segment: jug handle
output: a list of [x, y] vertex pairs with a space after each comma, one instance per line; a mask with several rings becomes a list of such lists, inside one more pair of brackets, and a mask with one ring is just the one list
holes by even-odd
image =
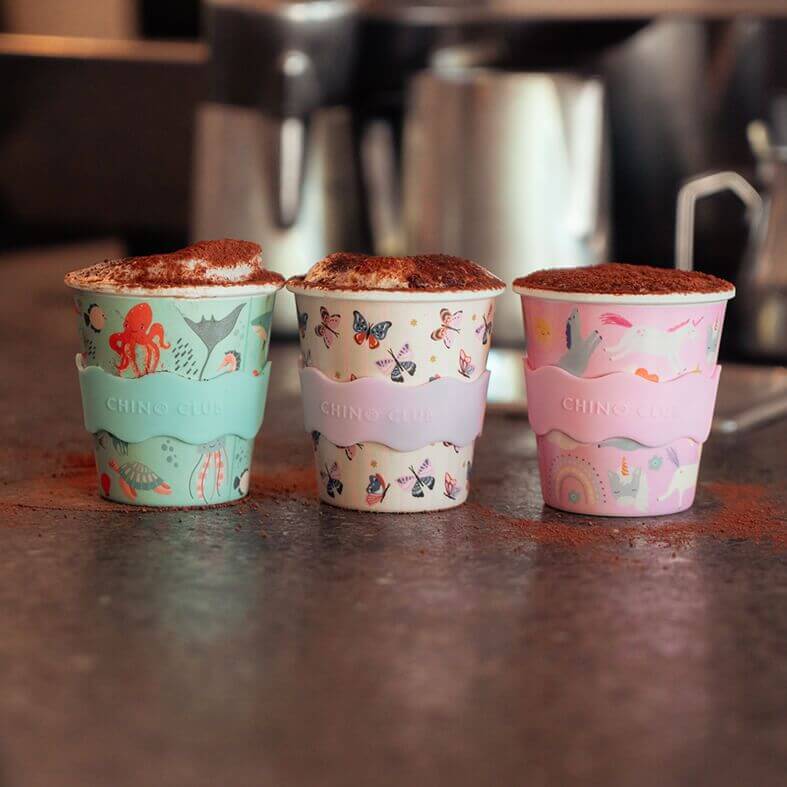
[[719, 171], [695, 177], [685, 182], [678, 192], [677, 206], [675, 248], [675, 265], [678, 270], [693, 270], [693, 252], [695, 213], [695, 207], [698, 199], [725, 191], [733, 191], [747, 208], [747, 218], [750, 224], [754, 223], [762, 211], [762, 198], [755, 188], [741, 175], [733, 171]]

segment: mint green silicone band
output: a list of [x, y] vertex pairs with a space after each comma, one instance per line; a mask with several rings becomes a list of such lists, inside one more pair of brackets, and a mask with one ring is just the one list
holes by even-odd
[[128, 443], [136, 443], [154, 437], [169, 436], [191, 444], [207, 443], [225, 435], [235, 435], [247, 439], [253, 439], [262, 425], [271, 363], [267, 362], [258, 376], [237, 372], [227, 373], [207, 381], [189, 380], [174, 373], [162, 372], [135, 378], [119, 378], [95, 366], [83, 367], [77, 357], [85, 426], [90, 433], [105, 431]]

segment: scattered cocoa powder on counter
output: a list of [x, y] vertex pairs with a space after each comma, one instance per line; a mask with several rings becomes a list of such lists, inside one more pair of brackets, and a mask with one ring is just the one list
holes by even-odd
[[89, 452], [83, 453], [71, 452], [64, 455], [62, 459], [62, 467], [70, 469], [73, 468], [95, 468], [95, 461], [94, 454]]
[[504, 524], [508, 529], [504, 536], [517, 541], [523, 537], [542, 544], [575, 549], [622, 546], [634, 546], [637, 540], [675, 550], [686, 546], [701, 538], [729, 541], [736, 540], [768, 545], [778, 551], [787, 550], [787, 523], [782, 509], [767, 497], [765, 489], [759, 485], [713, 482], [702, 485], [711, 494], [716, 505], [698, 518], [678, 520], [656, 517], [637, 521], [597, 518], [580, 521], [573, 515], [554, 512], [556, 518], [567, 517], [567, 521], [518, 519], [472, 502], [466, 504], [478, 511], [484, 522], [491, 526]]
[[[783, 508], [769, 497], [766, 489], [760, 485], [725, 482], [712, 482], [701, 485], [701, 512], [686, 518], [613, 519], [580, 517], [559, 511], [549, 511], [544, 519], [524, 519], [494, 510], [472, 500], [457, 510], [471, 512], [481, 530], [490, 530], [490, 535], [517, 543], [533, 542], [576, 550], [619, 549], [643, 543], [675, 551], [703, 539], [757, 543], [779, 551], [787, 551], [787, 525]], [[10, 483], [0, 488], [0, 511], [18, 508], [34, 508], [61, 511], [120, 513], [136, 514], [153, 512], [164, 513], [176, 510], [195, 510], [124, 505], [102, 499], [97, 492], [97, 482], [92, 453], [71, 453], [59, 457], [59, 464], [50, 472]], [[249, 509], [257, 511], [263, 508], [265, 500], [297, 501], [311, 507], [319, 505], [315, 472], [312, 464], [304, 466], [287, 466], [253, 471], [250, 497], [212, 508], [236, 506], [239, 513]], [[429, 517], [424, 515], [418, 524], [429, 528]], [[3, 522], [13, 524], [13, 517], [5, 517]]]
[[754, 484], [711, 482], [704, 485], [718, 501], [719, 508], [700, 521], [666, 523], [649, 533], [649, 540], [666, 546], [681, 547], [697, 536], [728, 540], [752, 541], [758, 543], [767, 542], [779, 550], [787, 550], [787, 522], [784, 517], [784, 512], [772, 501], [768, 499], [762, 486]]
[[257, 474], [252, 477], [250, 496], [270, 497], [275, 498], [302, 498], [306, 497], [316, 501], [318, 495], [314, 465], [292, 467], [263, 474]]
[[724, 279], [698, 271], [686, 271], [642, 265], [619, 263], [605, 263], [586, 267], [539, 270], [515, 280], [513, 286], [549, 291], [622, 295], [675, 294], [727, 292], [733, 289], [733, 285]]

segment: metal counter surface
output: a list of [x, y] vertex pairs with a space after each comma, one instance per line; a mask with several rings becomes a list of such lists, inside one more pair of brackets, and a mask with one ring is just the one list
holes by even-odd
[[[542, 510], [532, 434], [523, 418], [491, 413], [477, 453], [472, 503], [451, 512], [408, 516], [355, 514], [316, 504], [308, 487], [311, 442], [301, 431], [294, 347], [275, 346], [268, 416], [258, 443], [254, 502], [211, 511], [139, 512], [84, 503], [91, 491], [74, 485], [91, 474], [73, 360], [77, 345], [73, 311], [59, 278], [70, 261], [61, 256], [52, 262], [5, 264], [0, 319], [4, 367], [0, 389], [0, 785], [388, 785], [401, 784], [774, 785], [783, 784], [787, 761], [787, 553], [768, 543], [698, 537], [674, 547], [637, 535], [597, 547], [534, 540], [522, 520], [558, 521], [582, 533], [589, 520]], [[704, 451], [699, 502], [689, 517], [706, 526], [717, 508], [707, 482], [761, 484], [784, 505], [787, 421], [732, 438], [713, 438]], [[602, 520], [591, 527], [627, 528], [627, 520]]]

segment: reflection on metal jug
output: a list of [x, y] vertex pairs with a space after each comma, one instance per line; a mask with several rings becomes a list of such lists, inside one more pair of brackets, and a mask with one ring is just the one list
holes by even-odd
[[[403, 219], [404, 249], [409, 252], [437, 250], [478, 260], [506, 282], [539, 268], [582, 266], [606, 260], [608, 252], [609, 220], [608, 197], [608, 148], [605, 130], [603, 85], [596, 79], [564, 74], [514, 72], [483, 68], [430, 70], [414, 77], [406, 106], [403, 152]], [[522, 324], [515, 299], [501, 299], [496, 321], [496, 338], [505, 342], [519, 342]]]

